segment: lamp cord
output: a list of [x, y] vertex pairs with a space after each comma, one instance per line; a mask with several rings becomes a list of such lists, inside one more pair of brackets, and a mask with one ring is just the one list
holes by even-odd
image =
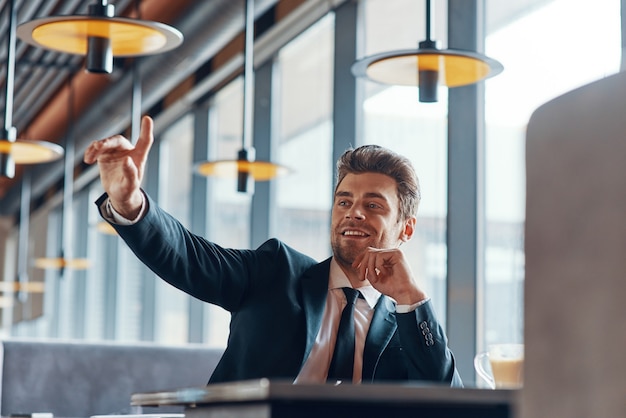
[[[132, 77], [131, 115], [130, 138], [132, 143], [135, 144], [139, 136], [142, 112], [142, 81], [139, 66], [139, 61], [140, 57], [133, 57], [131, 65]], [[136, 18], [140, 20], [142, 19], [141, 9], [140, 6], [141, 0], [136, 0], [134, 2]]]
[[243, 149], [252, 146], [252, 122], [253, 102], [252, 98], [253, 80], [253, 59], [254, 37], [254, 0], [246, 0], [245, 21], [244, 66], [243, 83], [244, 81], [243, 92], [243, 130], [242, 141]]
[[18, 270], [17, 274], [18, 282], [22, 284], [29, 281], [28, 272], [28, 266], [29, 232], [30, 212], [31, 190], [31, 175], [30, 170], [27, 169], [22, 172], [22, 185], [20, 199], [20, 222], [18, 232]]
[[5, 86], [5, 115], [4, 126], [5, 132], [9, 132], [12, 127], [13, 105], [13, 95], [15, 67], [16, 39], [16, 18], [15, 1], [11, 0], [9, 3], [9, 31], [7, 39], [7, 46], [8, 50], [7, 55], [7, 64]]
[[430, 0], [426, 0], [426, 41], [431, 41], [431, 2]]
[[75, 121], [74, 108], [74, 89], [71, 74], [68, 78], [68, 108], [66, 138], [65, 163], [64, 166], [64, 186], [62, 208], [62, 226], [61, 235], [62, 233], [61, 247], [65, 258], [70, 259], [73, 257], [73, 235], [73, 206], [72, 208], [73, 195], [74, 146], [74, 125]]

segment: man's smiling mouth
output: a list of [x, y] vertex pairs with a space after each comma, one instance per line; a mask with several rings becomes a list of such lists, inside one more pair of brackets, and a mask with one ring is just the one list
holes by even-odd
[[347, 231], [343, 231], [342, 234], [344, 236], [348, 236], [365, 237], [369, 236], [369, 235], [361, 231], [351, 230], [345, 230]]

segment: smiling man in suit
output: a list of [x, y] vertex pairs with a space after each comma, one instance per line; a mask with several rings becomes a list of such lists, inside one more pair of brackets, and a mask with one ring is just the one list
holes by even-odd
[[[345, 151], [338, 163], [338, 174], [332, 210], [331, 233], [332, 257], [320, 263], [275, 239], [270, 239], [255, 250], [226, 249], [190, 232], [160, 208], [140, 188], [147, 156], [153, 141], [153, 121], [145, 116], [136, 146], [120, 135], [93, 142], [85, 152], [84, 161], [89, 164], [98, 163], [105, 194], [96, 202], [103, 217], [110, 222], [135, 254], [162, 279], [194, 297], [222, 307], [231, 313], [230, 333], [226, 350], [210, 379], [211, 383], [259, 378], [288, 379], [295, 383], [417, 381], [462, 386], [444, 331], [437, 320], [430, 300], [415, 280], [400, 246], [413, 236], [420, 197], [418, 178], [408, 159], [382, 147], [371, 145]], [[349, 334], [348, 349], [340, 348]]]

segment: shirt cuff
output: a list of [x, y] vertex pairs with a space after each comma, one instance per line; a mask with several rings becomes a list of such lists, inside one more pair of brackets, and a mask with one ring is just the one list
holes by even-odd
[[396, 308], [396, 313], [407, 313], [415, 311], [418, 307], [430, 301], [430, 298], [426, 298], [426, 299], [410, 305], [397, 305]]
[[132, 225], [136, 223], [144, 217], [145, 213], [145, 207], [146, 209], [145, 198], [142, 192], [142, 201], [140, 210], [138, 216], [134, 219], [130, 220], [124, 217], [115, 210], [112, 205], [110, 198], [107, 197], [101, 206], [101, 211], [105, 220], [114, 224], [127, 226]]

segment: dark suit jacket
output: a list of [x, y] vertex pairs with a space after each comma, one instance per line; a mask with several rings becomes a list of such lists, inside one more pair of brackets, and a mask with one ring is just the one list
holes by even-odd
[[[161, 209], [148, 197], [147, 201], [148, 209], [144, 218], [132, 226], [114, 225], [115, 229], [142, 262], [167, 282], [196, 298], [222, 307], [232, 314], [228, 345], [222, 358], [209, 381], [218, 382], [263, 378], [294, 380], [308, 356], [320, 327], [328, 289], [330, 258], [320, 263], [273, 238], [254, 250], [226, 249], [189, 232], [177, 221]], [[395, 302], [383, 295], [378, 301], [366, 341], [363, 362], [363, 382], [386, 381], [430, 381], [456, 386], [463, 385], [455, 368], [453, 354], [448, 350], [446, 337], [436, 318], [430, 302], [418, 307], [415, 312], [401, 314], [395, 313]], [[103, 195], [97, 202], [99, 208], [107, 195]]]

